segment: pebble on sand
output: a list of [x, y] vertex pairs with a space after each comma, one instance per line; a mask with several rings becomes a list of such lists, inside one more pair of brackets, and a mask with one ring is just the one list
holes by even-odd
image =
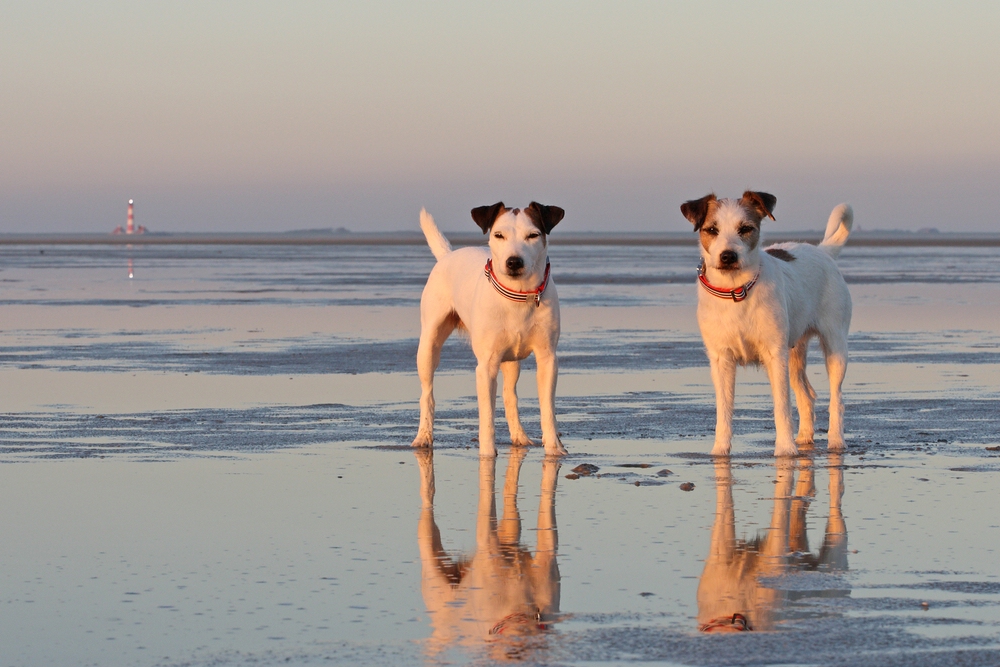
[[680, 485], [680, 489], [683, 491], [690, 491], [694, 489], [695, 487], [694, 483], [686, 482], [681, 484]]
[[595, 465], [587, 463], [579, 465], [572, 469], [572, 472], [576, 473], [582, 476], [589, 476], [599, 471], [599, 467]]
[[657, 472], [656, 475], [660, 477], [664, 477], [669, 476], [673, 474], [669, 469], [664, 468]]
[[565, 476], [566, 479], [574, 480], [579, 479], [580, 475], [574, 473], [570, 473]]

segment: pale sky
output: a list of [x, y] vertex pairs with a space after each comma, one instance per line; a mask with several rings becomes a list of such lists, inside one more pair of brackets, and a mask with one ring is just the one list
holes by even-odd
[[939, 228], [944, 231], [994, 231], [1000, 164], [1000, 3], [992, 2], [364, 2], [87, 2], [6, 2], [0, 5], [0, 232], [102, 232], [124, 223], [126, 199], [136, 198], [136, 221], [156, 231], [270, 231], [343, 226], [355, 231], [416, 230], [419, 207], [426, 206], [446, 230], [476, 231], [468, 209], [500, 200], [517, 207], [536, 200], [568, 210], [560, 231], [685, 231], [678, 205], [713, 190], [721, 196], [738, 195], [747, 187], [774, 193], [778, 200], [773, 230], [821, 229], [832, 206], [850, 200], [861, 228]]

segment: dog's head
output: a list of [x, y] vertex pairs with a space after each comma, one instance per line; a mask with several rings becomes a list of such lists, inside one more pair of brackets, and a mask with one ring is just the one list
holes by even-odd
[[481, 206], [472, 210], [472, 217], [485, 234], [489, 234], [489, 243], [494, 269], [497, 273], [516, 279], [526, 278], [539, 279], [544, 273], [547, 250], [547, 236], [564, 216], [564, 209], [554, 206], [548, 206], [533, 202], [525, 209], [507, 209], [501, 201], [491, 206]]
[[717, 199], [713, 193], [699, 199], [685, 202], [681, 207], [682, 214], [694, 225], [694, 230], [700, 233], [701, 252], [707, 267], [724, 272], [737, 272], [755, 268], [759, 262], [760, 231], [761, 221], [766, 217], [774, 220], [772, 213], [777, 199], [769, 193], [748, 191], [739, 199]]

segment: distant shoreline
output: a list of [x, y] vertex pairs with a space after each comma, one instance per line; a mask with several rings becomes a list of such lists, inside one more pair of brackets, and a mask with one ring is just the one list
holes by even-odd
[[[0, 234], [0, 245], [107, 245], [111, 246], [142, 245], [263, 245], [286, 246], [336, 245], [345, 246], [402, 246], [425, 245], [425, 240], [419, 232], [357, 233], [344, 232], [320, 233], [285, 232], [281, 233], [149, 233], [138, 235], [84, 234]], [[849, 245], [860, 247], [1000, 247], [1000, 234], [960, 233], [856, 232], [850, 236]], [[692, 233], [624, 233], [614, 234], [577, 232], [553, 235], [550, 240], [551, 245], [580, 246], [692, 246], [696, 241]], [[768, 235], [765, 240], [769, 243], [796, 241], [819, 243], [821, 234], [813, 232], [788, 232]], [[445, 234], [455, 246], [481, 245], [486, 242], [482, 234]]]

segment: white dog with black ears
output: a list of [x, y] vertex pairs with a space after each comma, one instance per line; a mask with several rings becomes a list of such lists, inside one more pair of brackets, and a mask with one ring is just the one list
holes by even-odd
[[479, 444], [481, 457], [495, 457], [495, 409], [498, 373], [503, 372], [503, 401], [513, 447], [532, 444], [523, 428], [518, 415], [516, 385], [520, 372], [520, 361], [535, 353], [542, 439], [546, 455], [566, 455], [558, 434], [554, 404], [557, 375], [556, 348], [560, 333], [559, 303], [555, 285], [551, 278], [547, 254], [547, 236], [564, 216], [564, 209], [532, 202], [526, 209], [507, 209], [502, 202], [472, 209], [472, 218], [489, 238], [489, 246], [453, 249], [426, 211], [421, 210], [420, 225], [437, 262], [429, 276], [421, 298], [421, 332], [416, 360], [421, 386], [419, 429], [413, 447], [432, 446], [435, 408], [433, 380], [443, 343], [456, 328], [467, 330], [477, 362], [476, 380], [479, 414]]
[[[820, 339], [830, 383], [828, 447], [836, 451], [844, 448], [842, 385], [848, 362], [847, 345], [852, 309], [851, 296], [835, 261], [854, 224], [852, 208], [842, 203], [831, 212], [823, 241], [817, 246], [800, 243], [783, 243], [760, 249], [760, 224], [764, 217], [771, 218], [777, 199], [769, 193], [746, 191], [740, 199], [719, 199], [713, 194], [682, 204], [681, 211], [700, 234], [702, 262], [699, 272], [697, 319], [709, 359], [716, 395], [717, 417], [713, 455], [730, 455], [736, 365], [760, 364], [765, 367], [772, 390], [776, 431], [775, 456], [792, 456], [798, 454], [797, 444], [813, 443], [815, 393], [806, 374], [807, 347], [814, 335]], [[789, 377], [795, 393], [799, 414], [799, 432], [794, 438], [789, 391]]]

